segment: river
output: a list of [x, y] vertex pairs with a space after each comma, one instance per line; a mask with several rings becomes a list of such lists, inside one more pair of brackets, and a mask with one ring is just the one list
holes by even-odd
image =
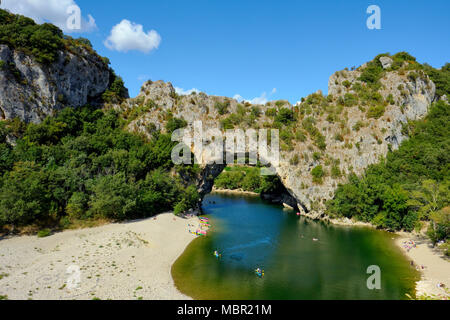
[[[363, 227], [350, 227], [336, 226], [321, 222], [310, 221], [276, 205], [269, 204], [258, 197], [238, 195], [211, 194], [204, 199], [203, 209], [213, 227], [207, 237], [201, 237], [193, 241], [173, 266], [172, 275], [176, 285], [181, 292], [196, 299], [231, 299], [235, 300], [248, 299], [274, 300], [359, 299], [406, 299], [406, 293], [414, 295], [415, 281], [419, 280], [419, 275], [394, 243], [392, 234]], [[368, 290], [367, 280], [371, 275], [367, 273], [367, 268], [374, 265], [380, 268], [380, 279], [381, 289]], [[264, 278], [259, 278], [255, 273], [255, 268], [262, 268], [265, 272]], [[223, 256], [219, 260], [212, 254], [217, 249]]]

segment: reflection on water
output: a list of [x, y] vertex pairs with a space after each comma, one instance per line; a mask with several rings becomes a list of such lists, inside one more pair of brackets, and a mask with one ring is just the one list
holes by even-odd
[[[207, 237], [194, 240], [174, 265], [172, 272], [176, 284], [181, 291], [197, 299], [406, 299], [405, 293], [413, 294], [414, 283], [418, 276], [414, 269], [410, 267], [406, 259], [393, 244], [389, 234], [364, 228], [337, 227], [296, 217], [295, 213], [283, 211], [279, 206], [268, 204], [256, 197], [225, 195], [213, 195], [206, 197], [203, 208], [213, 226], [213, 230]], [[367, 289], [366, 282], [369, 275], [365, 272], [370, 265], [379, 265], [382, 273], [382, 289], [373, 291]], [[264, 278], [258, 278], [253, 271], [259, 267], [265, 270]], [[214, 258], [213, 253], [217, 249], [222, 255], [221, 259]]]

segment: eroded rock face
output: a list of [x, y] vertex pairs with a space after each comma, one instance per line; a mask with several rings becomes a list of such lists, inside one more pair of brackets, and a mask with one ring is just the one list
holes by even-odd
[[[390, 149], [395, 150], [407, 137], [402, 129], [409, 120], [416, 120], [424, 117], [435, 98], [435, 84], [424, 74], [411, 81], [407, 74], [387, 71], [381, 81], [381, 88], [378, 92], [387, 103], [383, 103], [383, 113], [376, 117], [368, 117], [368, 106], [358, 105], [343, 108], [337, 119], [330, 120], [328, 114], [318, 105], [312, 105], [312, 112], [304, 114], [300, 112], [294, 131], [302, 131], [302, 121], [308, 117], [314, 117], [315, 126], [325, 138], [326, 150], [321, 150], [316, 146], [312, 137], [295, 141], [291, 148], [282, 148], [280, 163], [275, 168], [276, 172], [289, 194], [296, 200], [298, 207], [311, 217], [316, 218], [322, 217], [326, 201], [332, 199], [339, 183], [345, 183], [347, 175], [352, 172], [361, 175], [368, 166], [379, 162], [380, 158], [386, 156]], [[164, 131], [167, 120], [166, 115], [170, 113], [174, 117], [186, 119], [188, 125], [188, 130], [192, 130], [194, 121], [201, 120], [203, 125], [205, 145], [211, 142], [211, 136], [206, 132], [210, 128], [221, 128], [221, 121], [240, 108], [238, 101], [223, 97], [208, 96], [203, 93], [177, 97], [171, 83], [158, 82], [146, 82], [137, 98], [129, 100], [122, 108], [133, 108], [141, 104], [146, 104], [151, 100], [157, 106], [130, 123], [129, 130], [149, 134], [148, 129], [150, 124], [155, 127]], [[358, 94], [352, 89], [355, 82], [363, 85], [358, 79], [361, 74], [361, 68], [353, 71], [341, 71], [331, 76], [329, 83], [329, 97], [323, 97], [323, 101], [329, 100], [332, 105], [347, 94]], [[211, 192], [214, 178], [220, 174], [226, 165], [211, 164], [202, 166], [202, 173], [198, 176], [197, 183], [200, 193], [205, 194]], [[240, 123], [241, 129], [256, 128], [267, 128], [274, 120], [264, 112], [277, 106], [272, 102], [264, 106], [258, 106], [263, 113], [252, 123]], [[321, 182], [313, 182], [312, 171], [318, 165], [322, 165], [326, 173]], [[223, 115], [219, 114], [217, 104], [227, 104], [227, 113]], [[339, 169], [339, 175], [332, 174], [332, 166]], [[254, 106], [244, 105], [248, 113]], [[284, 108], [294, 108], [290, 104]]]
[[108, 67], [98, 56], [89, 53], [83, 49], [77, 55], [67, 52], [60, 51], [57, 61], [49, 65], [43, 65], [38, 63], [31, 57], [19, 51], [11, 49], [6, 45], [0, 45], [0, 58], [1, 62], [0, 75], [0, 119], [11, 119], [17, 117], [26, 122], [39, 122], [47, 116], [66, 106], [77, 107], [85, 105], [89, 100], [99, 96], [108, 88], [110, 75]]

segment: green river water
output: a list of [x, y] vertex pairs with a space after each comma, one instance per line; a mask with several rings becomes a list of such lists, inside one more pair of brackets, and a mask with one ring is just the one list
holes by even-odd
[[[205, 198], [203, 208], [213, 227], [207, 237], [201, 237], [193, 241], [172, 267], [172, 275], [176, 285], [181, 292], [196, 299], [229, 299], [233, 300], [250, 299], [272, 300], [353, 299], [406, 299], [406, 293], [414, 296], [414, 286], [420, 275], [409, 265], [408, 260], [394, 244], [392, 234], [367, 228], [335, 226], [321, 222], [316, 222], [297, 217], [295, 212], [283, 210], [280, 206], [269, 204], [257, 197], [210, 194]], [[367, 289], [367, 268], [373, 265], [379, 266], [381, 271], [381, 290], [371, 290]], [[254, 270], [259, 267], [265, 270], [264, 278], [257, 277]], [[216, 249], [222, 254], [222, 259], [217, 259], [213, 254]]]

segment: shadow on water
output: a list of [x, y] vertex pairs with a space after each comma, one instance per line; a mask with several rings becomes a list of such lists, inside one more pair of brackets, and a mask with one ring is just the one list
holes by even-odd
[[[366, 228], [337, 227], [320, 222], [313, 222], [284, 211], [278, 206], [268, 204], [256, 197], [248, 197], [224, 195], [210, 195], [205, 199], [204, 212], [208, 214], [214, 230], [207, 237], [195, 239], [172, 267], [172, 274], [177, 287], [184, 293], [196, 299], [305, 299], [406, 299], [405, 293], [413, 294], [418, 275], [391, 240], [392, 235], [382, 232]], [[381, 290], [368, 290], [366, 283], [369, 276], [366, 271], [370, 265], [378, 265], [381, 269]], [[258, 267], [265, 269], [265, 277], [261, 279], [256, 276], [254, 270]], [[223, 254], [220, 261], [213, 256], [214, 249]]]

